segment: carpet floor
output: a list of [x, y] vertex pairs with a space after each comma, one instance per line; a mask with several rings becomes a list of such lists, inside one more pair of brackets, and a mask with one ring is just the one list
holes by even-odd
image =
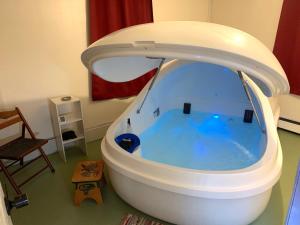
[[[67, 158], [68, 162], [64, 163], [57, 154], [50, 155], [49, 158], [56, 170], [55, 174], [50, 173], [50, 171], [46, 171], [25, 185], [22, 190], [27, 193], [30, 201], [30, 205], [24, 208], [12, 211], [12, 219], [14, 225], [119, 225], [122, 218], [128, 213], [143, 216], [156, 221], [162, 222], [158, 220], [146, 215], [130, 206], [121, 199], [118, 196], [114, 191], [108, 179], [108, 183], [102, 190], [103, 204], [96, 205], [92, 200], [83, 201], [80, 207], [74, 206], [73, 201], [74, 186], [71, 182], [72, 173], [77, 162], [81, 160], [94, 159], [100, 159], [100, 142], [96, 141], [88, 144], [88, 156], [83, 155], [79, 149], [75, 148], [67, 150]], [[266, 210], [252, 225], [283, 225], [285, 220], [293, 187], [298, 161], [300, 157], [300, 136], [283, 130], [279, 130], [279, 134], [283, 150], [284, 161], [281, 179], [276, 185], [273, 190], [271, 198]], [[17, 178], [20, 180], [37, 167], [41, 165], [37, 162], [34, 166], [30, 166], [20, 173]], [[8, 189], [10, 186], [1, 174], [0, 180], [7, 183]], [[11, 197], [15, 194], [9, 190]], [[169, 224], [164, 222], [163, 224]]]

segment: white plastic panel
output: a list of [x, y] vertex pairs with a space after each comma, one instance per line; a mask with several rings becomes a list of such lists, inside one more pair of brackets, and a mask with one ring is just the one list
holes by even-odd
[[[137, 72], [142, 71], [141, 75], [157, 66], [157, 60], [151, 60], [146, 57], [152, 57], [172, 59], [181, 59], [195, 61], [201, 61], [225, 66], [235, 70], [239, 70], [244, 72], [250, 76], [267, 96], [281, 94], [289, 92], [289, 85], [285, 74], [281, 66], [273, 53], [258, 40], [250, 35], [237, 29], [216, 24], [190, 21], [172, 21], [168, 22], [162, 22], [145, 24], [126, 28], [108, 35], [92, 44], [82, 55], [82, 60], [86, 67], [92, 72], [110, 81], [119, 82], [137, 78]], [[124, 63], [120, 63], [120, 57], [129, 57], [124, 59]], [[101, 64], [100, 62], [110, 57], [110, 59]], [[146, 67], [146, 70], [141, 69], [142, 65]], [[116, 67], [113, 69], [108, 69], [105, 67]], [[139, 67], [134, 69], [131, 67]]]
[[131, 56], [129, 57], [121, 57], [105, 58], [101, 60], [96, 61], [92, 65], [93, 71], [99, 71], [102, 78], [108, 81], [113, 82], [124, 82], [132, 80], [141, 76], [142, 75], [159, 66], [161, 59], [147, 58], [143, 56]]

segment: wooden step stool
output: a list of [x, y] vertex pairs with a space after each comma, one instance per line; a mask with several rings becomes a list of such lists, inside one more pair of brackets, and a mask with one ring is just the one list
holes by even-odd
[[74, 201], [75, 205], [79, 206], [82, 201], [88, 198], [93, 199], [98, 203], [96, 204], [102, 203], [102, 198], [101, 193], [100, 186], [105, 184], [105, 179], [103, 175], [103, 172], [104, 162], [101, 160], [97, 161], [83, 161], [79, 162], [76, 166], [73, 174], [72, 181], [75, 185], [75, 190]]

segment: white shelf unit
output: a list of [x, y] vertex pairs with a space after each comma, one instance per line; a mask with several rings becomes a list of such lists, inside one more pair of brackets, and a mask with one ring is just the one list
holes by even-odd
[[[50, 98], [49, 102], [50, 108], [51, 117], [56, 141], [59, 154], [64, 161], [67, 162], [66, 155], [66, 150], [67, 148], [75, 145], [79, 145], [83, 153], [87, 154], [86, 141], [84, 129], [84, 123], [83, 119], [80, 99], [76, 97], [71, 96], [71, 99], [67, 101], [63, 101], [61, 97]], [[62, 134], [66, 131], [75, 131], [76, 138], [64, 140]]]

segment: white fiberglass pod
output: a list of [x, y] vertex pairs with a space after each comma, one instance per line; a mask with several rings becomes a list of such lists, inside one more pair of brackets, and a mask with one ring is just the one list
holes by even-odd
[[[135, 207], [151, 215], [176, 224], [201, 224], [205, 225], [232, 224], [238, 225], [249, 224], [261, 214], [268, 202], [273, 187], [280, 177], [282, 161], [282, 153], [271, 109], [266, 97], [289, 92], [289, 86], [284, 72], [274, 55], [254, 37], [235, 29], [215, 24], [196, 22], [162, 22], [135, 26], [112, 33], [91, 45], [82, 55], [82, 60], [89, 70], [107, 80], [117, 82], [132, 80], [152, 69], [160, 67], [157, 77], [149, 82], [129, 107], [110, 127], [102, 143], [102, 154], [107, 165], [111, 181], [117, 193], [126, 201]], [[125, 133], [133, 133], [140, 138], [141, 144], [135, 152], [131, 154], [123, 149], [115, 142], [115, 137]], [[244, 114], [247, 109], [254, 115], [248, 120]], [[192, 109], [186, 114], [182, 112], [184, 104]]]

